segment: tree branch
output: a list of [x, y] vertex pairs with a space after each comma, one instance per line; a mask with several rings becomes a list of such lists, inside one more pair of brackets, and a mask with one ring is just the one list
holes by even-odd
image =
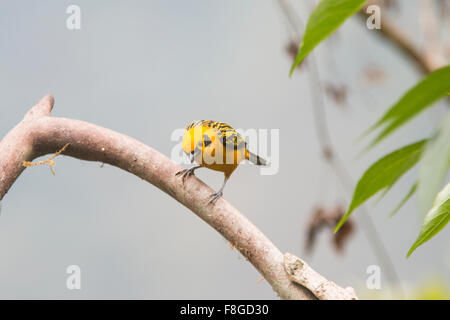
[[350, 300], [357, 300], [357, 298], [353, 288], [349, 287], [345, 289], [340, 287], [333, 282], [326, 279], [319, 274], [314, 270], [305, 262], [301, 259], [287, 252], [284, 256], [284, 265], [290, 279], [299, 284], [308, 288], [319, 300], [335, 300], [339, 299]]
[[209, 197], [213, 191], [195, 176], [187, 179], [184, 186], [175, 173], [183, 168], [152, 148], [128, 136], [82, 121], [72, 119], [49, 117], [54, 101], [53, 96], [47, 95], [25, 115], [24, 119], [0, 141], [0, 202], [25, 168], [23, 162], [32, 160], [38, 157], [58, 151], [66, 144], [70, 144], [63, 154], [79, 159], [107, 163], [129, 172], [151, 183], [191, 210], [233, 244], [264, 277], [282, 299], [313, 299], [311, 292], [304, 287], [291, 282], [284, 268], [284, 256], [263, 233], [235, 208], [222, 198], [213, 205], [207, 205]]
[[381, 9], [381, 29], [372, 31], [388, 40], [397, 48], [414, 62], [421, 72], [425, 74], [429, 73], [447, 64], [447, 62], [440, 50], [433, 50], [431, 51], [426, 48], [422, 51], [413, 41], [413, 37], [392, 20], [383, 8], [381, 2], [378, 0], [370, 0], [363, 6], [359, 12], [359, 16], [365, 21], [371, 14], [367, 12], [367, 8], [371, 5], [378, 5]]

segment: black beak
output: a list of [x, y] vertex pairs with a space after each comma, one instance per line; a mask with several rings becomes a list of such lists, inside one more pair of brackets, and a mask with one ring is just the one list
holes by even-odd
[[201, 152], [201, 150], [197, 148], [195, 148], [194, 151], [193, 151], [189, 154], [189, 158], [192, 164], [194, 161], [196, 156], [200, 154]]

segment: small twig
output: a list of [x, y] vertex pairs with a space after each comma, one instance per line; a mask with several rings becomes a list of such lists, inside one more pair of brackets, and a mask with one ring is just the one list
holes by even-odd
[[33, 163], [34, 162], [24, 161], [23, 162], [23, 166], [26, 167], [31, 167], [39, 165], [49, 164], [50, 169], [53, 175], [55, 175], [55, 173], [52, 167], [56, 165], [56, 163], [52, 160], [56, 157], [65, 151], [70, 144], [71, 143], [67, 143], [66, 145], [49, 158], [48, 159]]

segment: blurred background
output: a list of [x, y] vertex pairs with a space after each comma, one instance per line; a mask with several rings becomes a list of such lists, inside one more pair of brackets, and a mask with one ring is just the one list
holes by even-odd
[[[407, 297], [413, 297], [422, 288], [445, 295], [450, 285], [450, 232], [447, 228], [419, 249], [407, 260], [406, 253], [418, 234], [423, 218], [418, 212], [415, 196], [392, 219], [388, 216], [416, 180], [417, 168], [409, 172], [380, 202], [372, 201], [366, 207], [397, 275], [393, 277], [386, 261], [379, 261], [358, 210], [353, 216], [351, 232], [338, 251], [328, 227], [316, 233], [314, 243], [306, 250], [311, 221], [320, 210], [332, 213], [347, 206], [350, 195], [334, 172], [324, 161], [315, 127], [311, 79], [302, 65], [290, 79], [288, 74], [292, 61], [292, 25], [277, 0], [239, 1], [74, 1], [17, 1], [0, 4], [0, 87], [2, 91], [0, 110], [0, 137], [4, 136], [44, 94], [51, 93], [56, 100], [52, 115], [88, 121], [131, 136], [169, 156], [176, 142], [170, 140], [173, 131], [199, 119], [220, 120], [237, 128], [280, 129], [280, 169], [276, 175], [262, 176], [256, 166], [244, 165], [236, 171], [226, 187], [224, 196], [266, 234], [282, 252], [290, 252], [303, 258], [316, 270], [340, 286], [353, 286], [361, 297], [398, 297], [400, 286]], [[215, 231], [186, 208], [150, 184], [114, 167], [58, 156], [55, 177], [45, 165], [25, 170], [2, 201], [0, 221], [0, 299], [277, 299], [276, 295], [255, 269]], [[314, 52], [324, 96], [325, 119], [335, 149], [354, 181], [377, 159], [396, 148], [431, 135], [446, 107], [442, 102], [413, 121], [372, 150], [358, 157], [369, 140], [356, 141], [402, 94], [423, 76], [406, 57], [367, 27], [362, 19], [353, 16], [337, 33], [318, 47]], [[420, 11], [419, 0], [400, 0], [390, 9], [397, 22], [412, 34], [419, 45], [424, 41], [419, 22]], [[381, 271], [381, 290], [370, 290], [366, 287], [367, 267], [378, 264]], [[78, 5], [81, 10], [81, 30], [69, 30], [66, 26], [68, 5]], [[81, 290], [68, 290], [66, 267], [77, 264], [81, 269]], [[222, 184], [222, 174], [200, 169], [196, 175], [215, 190]], [[292, 10], [305, 22], [312, 9], [311, 1], [292, 1]]]

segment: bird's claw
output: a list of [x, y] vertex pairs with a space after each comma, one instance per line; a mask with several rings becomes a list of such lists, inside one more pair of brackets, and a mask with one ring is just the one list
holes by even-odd
[[175, 176], [177, 176], [184, 173], [184, 172], [188, 170], [186, 169], [184, 169], [175, 173]]
[[189, 176], [190, 176], [194, 174], [194, 172], [193, 168], [189, 169], [184, 169], [180, 171], [179, 171], [174, 175], [177, 176], [181, 175], [183, 183], [184, 183], [186, 178]]
[[211, 204], [218, 200], [221, 196], [222, 198], [223, 192], [221, 191], [214, 193], [210, 196], [210, 201], [209, 199], [208, 204]]

